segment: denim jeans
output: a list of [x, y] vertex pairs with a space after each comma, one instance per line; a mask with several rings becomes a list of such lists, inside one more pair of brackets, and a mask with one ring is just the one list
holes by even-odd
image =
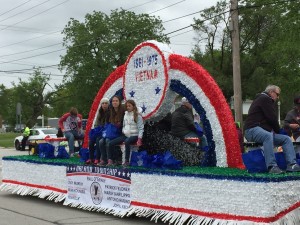
[[183, 137], [185, 138], [198, 138], [200, 139], [200, 143], [202, 148], [206, 146], [208, 146], [208, 144], [206, 136], [205, 137], [204, 133], [202, 137], [200, 137], [194, 132], [190, 132]]
[[122, 135], [116, 138], [111, 140], [107, 139], [106, 144], [107, 159], [115, 160], [116, 158], [115, 150], [115, 146], [120, 144], [123, 143], [126, 138], [126, 136]]
[[245, 138], [249, 141], [253, 142], [262, 143], [263, 144], [263, 148], [267, 169], [271, 166], [275, 166], [277, 165], [274, 153], [274, 146], [282, 146], [285, 157], [287, 164], [288, 165], [296, 163], [296, 157], [294, 149], [293, 144], [289, 136], [285, 135], [278, 134], [271, 132], [269, 132], [258, 126], [256, 127], [245, 130]]
[[[296, 147], [295, 145], [295, 149], [296, 153], [299, 153], [300, 155], [300, 146], [297, 145]], [[294, 141], [299, 142], [300, 142], [300, 136]]]
[[64, 132], [64, 136], [67, 138], [68, 142], [69, 149], [69, 153], [72, 154], [74, 153], [74, 143], [75, 139], [83, 139], [83, 134], [79, 134], [78, 131], [74, 130], [69, 130], [71, 131], [66, 131]]
[[138, 136], [129, 136], [131, 137], [126, 137], [125, 141], [124, 139], [125, 147], [125, 161], [128, 162], [129, 162], [131, 148], [130, 145], [137, 142], [138, 138]]
[[101, 157], [101, 160], [105, 161], [106, 163], [107, 161], [107, 156], [106, 145], [106, 141], [109, 139], [103, 138], [99, 140], [98, 144]]

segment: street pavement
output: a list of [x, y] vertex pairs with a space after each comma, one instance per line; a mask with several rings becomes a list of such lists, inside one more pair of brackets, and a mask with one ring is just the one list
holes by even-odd
[[[159, 225], [166, 224], [160, 221], [156, 223], [148, 218], [141, 218], [134, 216], [122, 218], [99, 212], [92, 212], [66, 206], [63, 206], [62, 203], [57, 203], [32, 196], [22, 196], [5, 192], [0, 192], [0, 225], [70, 225], [74, 224], [87, 225], [94, 225], [98, 224], [105, 225], [139, 225], [137, 224], [150, 225], [157, 224]], [[17, 151], [12, 148], [0, 148], [0, 185], [2, 182], [2, 157], [4, 156], [29, 154], [27, 152]], [[27, 173], [31, 171], [23, 171]]]

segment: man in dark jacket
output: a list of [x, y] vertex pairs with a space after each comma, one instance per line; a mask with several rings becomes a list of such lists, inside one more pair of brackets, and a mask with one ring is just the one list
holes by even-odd
[[[287, 114], [284, 121], [284, 127], [287, 129], [285, 130], [291, 131], [292, 134], [294, 139], [296, 142], [300, 142], [300, 96], [298, 96], [294, 98], [294, 108], [290, 111]], [[296, 149], [296, 153], [300, 153], [300, 146], [297, 146]]]
[[277, 165], [274, 153], [274, 146], [282, 146], [287, 164], [287, 172], [296, 172], [300, 171], [300, 166], [296, 162], [296, 157], [292, 142], [289, 136], [279, 134], [280, 127], [277, 118], [275, 107], [275, 101], [279, 98], [280, 92], [280, 88], [274, 85], [270, 85], [266, 87], [265, 91], [258, 95], [253, 102], [250, 107], [247, 118], [245, 122], [245, 138], [249, 141], [255, 142], [263, 144], [263, 149], [266, 163], [269, 173], [284, 173]]
[[194, 118], [192, 110], [192, 106], [185, 97], [183, 97], [181, 103], [182, 105], [178, 108], [172, 113], [171, 124], [171, 134], [178, 137], [182, 139], [195, 137], [199, 138], [201, 142], [201, 146], [202, 150], [208, 150], [208, 146], [206, 136], [204, 135], [201, 136], [197, 135], [197, 131], [194, 122]]

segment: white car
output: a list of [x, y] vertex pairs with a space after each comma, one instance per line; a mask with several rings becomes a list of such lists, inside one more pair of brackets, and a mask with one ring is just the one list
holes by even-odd
[[[56, 128], [34, 128], [30, 129], [30, 135], [27, 142], [26, 146], [28, 146], [31, 144], [33, 144], [34, 145], [36, 141], [40, 141], [44, 140], [46, 136], [48, 136], [52, 138], [56, 138], [57, 137], [56, 135], [58, 131]], [[24, 136], [17, 136], [14, 140], [14, 145], [16, 150], [21, 150], [21, 144], [23, 137]]]

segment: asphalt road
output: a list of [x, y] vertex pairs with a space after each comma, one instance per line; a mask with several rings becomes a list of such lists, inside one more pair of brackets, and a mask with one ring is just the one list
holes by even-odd
[[[22, 196], [5, 192], [0, 192], [0, 225], [69, 225], [73, 224], [88, 225], [94, 225], [98, 224], [105, 225], [135, 225], [141, 224], [145, 225], [162, 224], [166, 224], [160, 221], [156, 223], [148, 218], [139, 218], [135, 216], [121, 218], [103, 213], [86, 211], [80, 209], [63, 206], [62, 203], [57, 203], [31, 196]], [[12, 149], [5, 149], [0, 147], [0, 178], [2, 183], [2, 156], [29, 154], [27, 152], [23, 152]]]

